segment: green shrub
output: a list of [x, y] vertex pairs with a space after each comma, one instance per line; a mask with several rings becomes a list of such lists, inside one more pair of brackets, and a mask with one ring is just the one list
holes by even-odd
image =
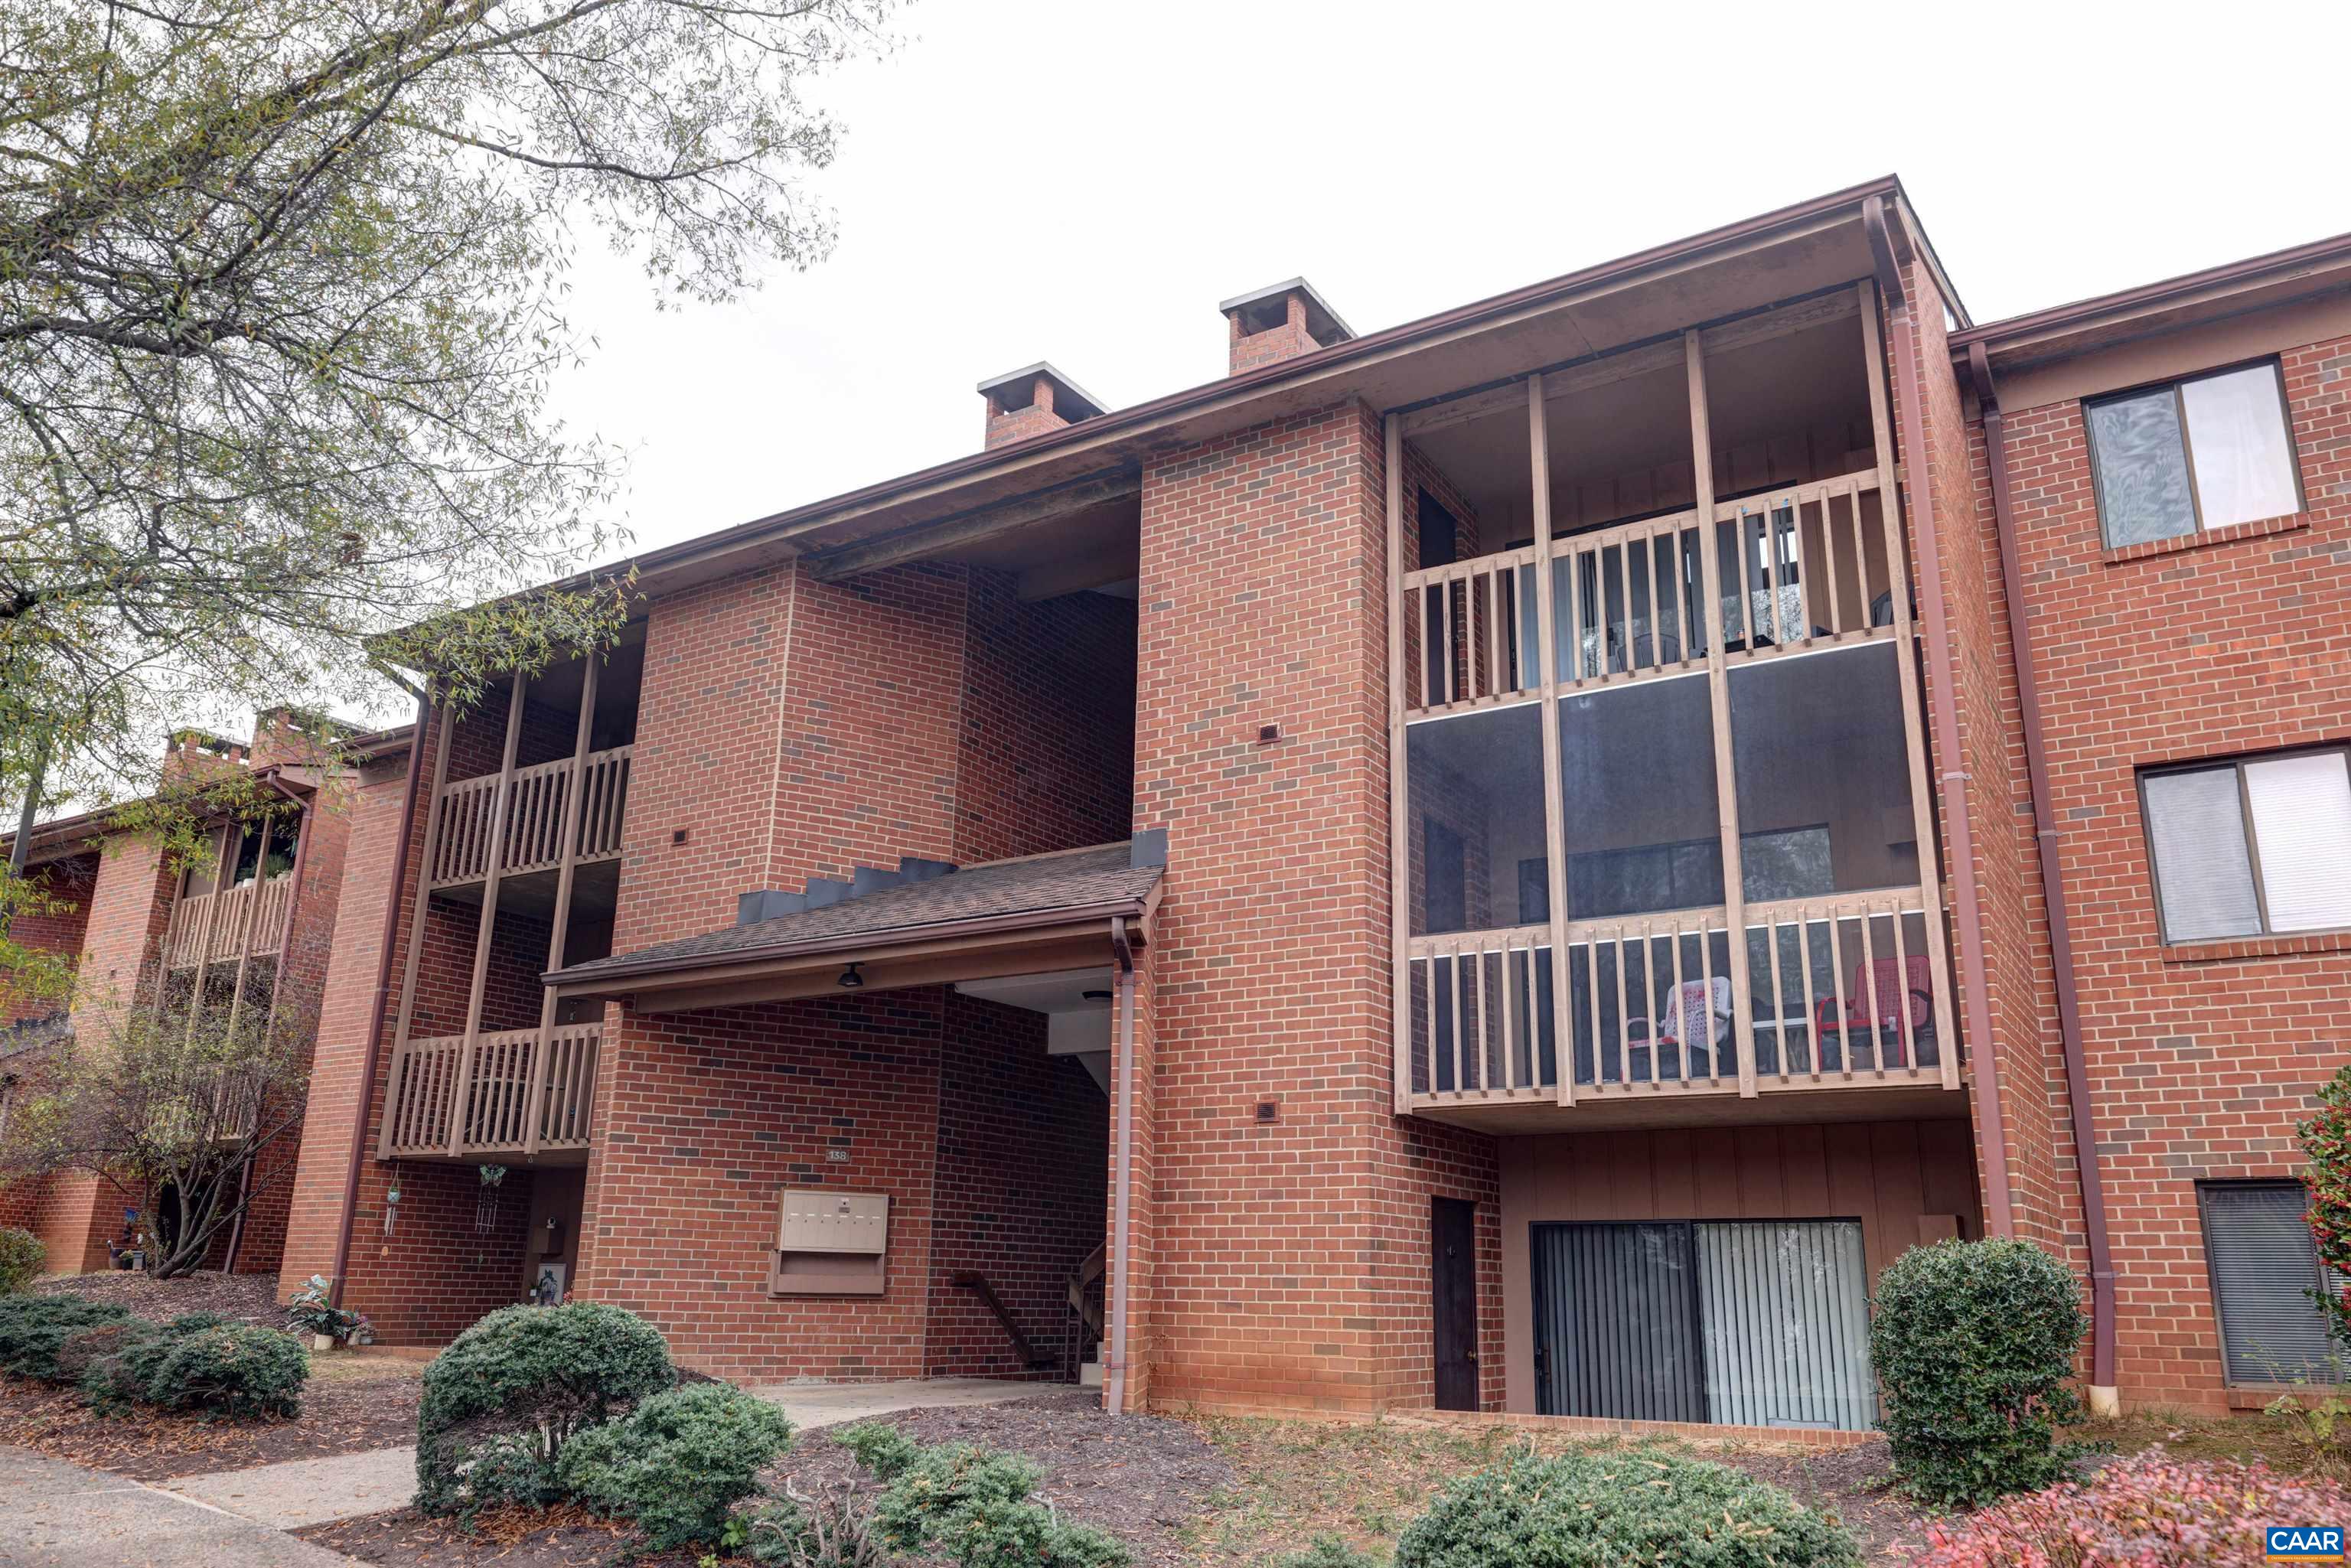
[[1286, 1555], [1276, 1560], [1272, 1568], [1380, 1568], [1380, 1560], [1335, 1536], [1319, 1535], [1314, 1537], [1306, 1550]]
[[102, 1415], [121, 1415], [143, 1398], [146, 1381], [172, 1340], [169, 1330], [136, 1318], [80, 1330], [69, 1336], [56, 1356], [62, 1382], [69, 1375], [77, 1382], [86, 1403]]
[[757, 1563], [778, 1568], [891, 1568], [898, 1561], [882, 1537], [873, 1521], [873, 1497], [852, 1479], [843, 1479], [804, 1494], [786, 1481], [786, 1497], [775, 1498], [739, 1517], [748, 1554]]
[[[288, 1333], [250, 1324], [220, 1322], [181, 1333], [177, 1323], [166, 1329], [162, 1350], [153, 1355], [143, 1379], [141, 1396], [146, 1403], [168, 1409], [195, 1410], [243, 1419], [298, 1414], [301, 1391], [310, 1371], [308, 1354]], [[144, 1347], [123, 1358], [127, 1361], [144, 1357]]]
[[117, 1304], [70, 1294], [27, 1294], [0, 1297], [0, 1369], [16, 1375], [54, 1382], [68, 1380], [57, 1360], [67, 1342], [82, 1330], [131, 1320], [134, 1315]]
[[1857, 1542], [1841, 1525], [1800, 1505], [1785, 1492], [1729, 1468], [1645, 1449], [1541, 1458], [1525, 1454], [1452, 1483], [1399, 1540], [1395, 1568], [1574, 1568], [1637, 1563], [1654, 1568], [1861, 1568]]
[[1024, 1502], [1041, 1477], [1037, 1466], [1025, 1458], [958, 1443], [921, 1448], [878, 1502], [874, 1518], [884, 1538], [900, 1548], [912, 1551], [925, 1548], [950, 1516], [984, 1504]]
[[1133, 1559], [1123, 1544], [1098, 1530], [1059, 1522], [1048, 1510], [1032, 1502], [991, 1498], [963, 1504], [950, 1511], [936, 1525], [932, 1549], [966, 1568], [1124, 1568]]
[[1881, 1274], [1871, 1330], [1871, 1355], [1885, 1395], [1881, 1426], [1889, 1438], [1897, 1481], [1912, 1497], [1940, 1507], [1974, 1506], [2011, 1492], [2037, 1490], [2060, 1479], [2066, 1458], [2055, 1444], [2054, 1427], [2074, 1418], [2079, 1407], [2067, 1382], [2085, 1325], [2075, 1279], [2063, 1264], [2028, 1242], [1993, 1239], [1978, 1242], [1946, 1241], [1907, 1252]]
[[[486, 1502], [555, 1494], [555, 1463], [572, 1435], [606, 1422], [615, 1407], [670, 1387], [674, 1375], [665, 1343], [653, 1326], [627, 1311], [600, 1303], [579, 1302], [555, 1307], [512, 1307], [492, 1312], [469, 1328], [427, 1366], [423, 1375], [419, 1420], [417, 1508], [427, 1514], [471, 1513]], [[468, 1471], [477, 1455], [496, 1457], [478, 1496]]]
[[633, 1518], [649, 1548], [658, 1551], [717, 1541], [734, 1504], [757, 1490], [756, 1472], [789, 1448], [793, 1427], [779, 1407], [731, 1385], [713, 1383], [680, 1386], [645, 1398], [624, 1419], [580, 1432], [565, 1445], [556, 1463], [557, 1482], [565, 1491], [602, 1512]]
[[863, 1422], [840, 1429], [831, 1435], [835, 1442], [850, 1451], [862, 1467], [885, 1484], [897, 1479], [912, 1465], [921, 1450], [919, 1446], [897, 1427], [875, 1422]]
[[11, 1228], [0, 1228], [0, 1298], [26, 1292], [43, 1271], [46, 1260], [45, 1247], [37, 1237], [26, 1230]]

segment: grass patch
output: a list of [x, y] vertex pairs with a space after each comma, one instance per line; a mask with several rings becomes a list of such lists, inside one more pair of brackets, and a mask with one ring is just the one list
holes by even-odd
[[2084, 1424], [2062, 1434], [2067, 1438], [2091, 1444], [2119, 1456], [2131, 1456], [2158, 1444], [2174, 1458], [2195, 1461], [2264, 1462], [2272, 1469], [2286, 1474], [2317, 1473], [2339, 1478], [2346, 1472], [2346, 1450], [2340, 1443], [2328, 1449], [2307, 1443], [2296, 1424], [2256, 1412], [2216, 1415], [2158, 1408], [2132, 1411], [2116, 1420]]
[[1346, 1424], [1216, 1417], [1193, 1423], [1232, 1466], [1238, 1479], [1184, 1533], [1192, 1560], [1203, 1564], [1261, 1565], [1301, 1550], [1316, 1536], [1336, 1536], [1384, 1561], [1393, 1550], [1397, 1537], [1446, 1483], [1529, 1445], [1544, 1453], [1615, 1447], [1613, 1441], [1496, 1429], [1476, 1433], [1417, 1423], [1376, 1422]]

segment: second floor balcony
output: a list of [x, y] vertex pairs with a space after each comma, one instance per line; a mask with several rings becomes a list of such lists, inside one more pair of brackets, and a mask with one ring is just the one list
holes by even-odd
[[588, 1146], [602, 1025], [591, 1022], [537, 1029], [404, 1041], [395, 1051], [379, 1145], [379, 1157], [484, 1163], [582, 1160]]
[[277, 956], [283, 949], [292, 900], [293, 878], [282, 874], [209, 893], [179, 897], [173, 904], [162, 944], [165, 965], [174, 972], [248, 957]]

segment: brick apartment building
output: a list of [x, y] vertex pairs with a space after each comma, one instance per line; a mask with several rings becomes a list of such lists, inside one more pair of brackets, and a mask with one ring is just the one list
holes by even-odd
[[[247, 823], [222, 804], [237, 791], [191, 792], [187, 805], [200, 813], [207, 848], [201, 863], [175, 863], [154, 841], [128, 830], [114, 810], [61, 818], [37, 828], [26, 847], [26, 875], [48, 895], [48, 907], [19, 917], [9, 935], [26, 946], [72, 959], [76, 990], [63, 998], [15, 988], [0, 1004], [0, 1130], [16, 1097], [38, 1092], [47, 1054], [70, 1034], [102, 1049], [114, 1026], [135, 1012], [210, 1026], [259, 1025], [307, 1041], [314, 1025], [346, 864], [345, 756], [364, 758], [383, 743], [405, 747], [405, 732], [369, 737], [284, 709], [263, 714], [246, 741], [183, 731], [165, 756], [165, 777], [184, 783], [240, 774], [260, 799], [281, 799], [285, 808]], [[77, 1272], [108, 1268], [114, 1248], [133, 1246], [171, 1197], [90, 1173], [0, 1178], [0, 1224], [29, 1229], [45, 1242], [50, 1271]], [[282, 1255], [298, 1133], [267, 1141], [240, 1177], [252, 1197], [244, 1218], [217, 1236], [208, 1262], [246, 1272], [277, 1271]]]
[[1093, 1359], [1115, 1405], [1374, 1411], [1412, 1406], [1853, 1429], [1874, 1418], [1865, 1303], [1877, 1270], [1922, 1239], [2016, 1234], [2076, 1268], [2098, 1323], [2085, 1378], [2127, 1401], [2243, 1408], [2323, 1353], [2292, 1128], [2351, 1044], [2351, 237], [1989, 326], [1972, 323], [1897, 183], [1883, 180], [1382, 332], [1358, 336], [1302, 278], [1226, 301], [1228, 378], [1113, 411], [1047, 362], [985, 382], [986, 438], [974, 455], [642, 556], [643, 612], [613, 651], [520, 677], [359, 761], [282, 1282], [329, 1273], [388, 1340], [433, 1343], [533, 1288], [620, 1302], [653, 1318], [689, 1364], [738, 1378], [1050, 1375]]

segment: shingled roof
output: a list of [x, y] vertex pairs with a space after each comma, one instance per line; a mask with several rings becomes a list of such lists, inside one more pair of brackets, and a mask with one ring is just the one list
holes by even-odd
[[1012, 922], [1032, 915], [1041, 924], [1094, 910], [1115, 913], [1144, 906], [1164, 872], [1159, 864], [1136, 865], [1131, 844], [1118, 843], [970, 866], [928, 880], [883, 888], [831, 904], [575, 965], [542, 977], [548, 985], [567, 986], [831, 948], [862, 938], [879, 942], [908, 939], [974, 922]]

